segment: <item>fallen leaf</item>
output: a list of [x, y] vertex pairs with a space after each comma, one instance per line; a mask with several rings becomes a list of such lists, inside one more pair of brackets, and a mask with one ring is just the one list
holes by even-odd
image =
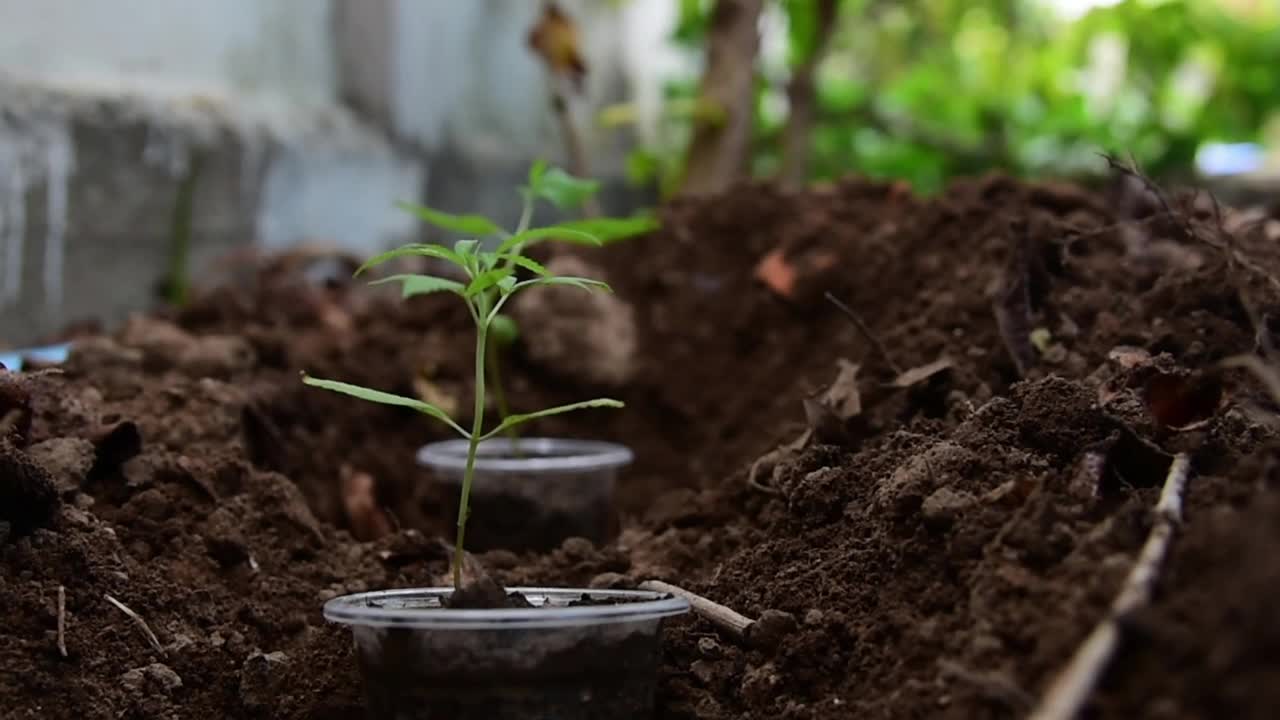
[[794, 292], [797, 275], [796, 268], [787, 261], [782, 249], [775, 249], [769, 253], [757, 264], [754, 276], [776, 294], [789, 300]]
[[909, 369], [903, 372], [892, 381], [891, 386], [898, 388], [907, 388], [918, 384], [954, 367], [954, 362], [949, 358], [945, 356], [930, 363]]
[[574, 84], [576, 90], [581, 91], [583, 80], [587, 72], [587, 66], [581, 54], [577, 27], [573, 20], [554, 2], [546, 2], [544, 6], [543, 13], [528, 35], [528, 45], [534, 50], [553, 73], [569, 77]]
[[837, 361], [839, 370], [836, 378], [822, 396], [822, 403], [833, 411], [842, 420], [847, 420], [861, 413], [861, 400], [857, 382], [857, 377], [861, 366], [842, 358]]
[[1132, 346], [1115, 346], [1108, 354], [1108, 360], [1117, 364], [1124, 369], [1131, 369], [1151, 363], [1151, 356], [1147, 351], [1141, 348]]

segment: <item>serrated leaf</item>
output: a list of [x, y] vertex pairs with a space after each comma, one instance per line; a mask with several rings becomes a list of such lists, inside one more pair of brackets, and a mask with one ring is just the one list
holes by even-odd
[[579, 207], [588, 199], [597, 193], [601, 184], [594, 180], [577, 178], [558, 168], [547, 168], [537, 179], [531, 178], [530, 189], [534, 196], [549, 201], [561, 209], [570, 209]]
[[524, 281], [518, 284], [517, 288], [545, 285], [573, 286], [588, 291], [597, 291], [612, 292], [611, 288], [606, 282], [585, 278], [562, 276], [551, 276]]
[[500, 254], [509, 252], [517, 246], [528, 246], [544, 240], [554, 240], [578, 244], [584, 244], [597, 246], [602, 244], [598, 238], [586, 231], [561, 224], [552, 226], [530, 229], [509, 237], [501, 243], [497, 250]]
[[596, 238], [599, 244], [606, 244], [651, 232], [661, 227], [657, 218], [651, 215], [643, 214], [627, 218], [596, 218], [571, 221], [559, 224], [557, 227], [563, 230], [586, 233]]
[[424, 221], [437, 227], [457, 233], [478, 236], [483, 236], [500, 233], [501, 228], [484, 216], [473, 214], [450, 214], [430, 208], [409, 203], [402, 202], [397, 205]]
[[496, 285], [505, 278], [511, 276], [513, 272], [510, 268], [494, 268], [477, 274], [466, 288], [464, 292], [466, 297], [471, 297]]
[[496, 284], [504, 294], [509, 294], [514, 288], [517, 282], [516, 278], [512, 275], [509, 275], [499, 280]]
[[410, 274], [400, 274], [369, 282], [373, 285], [400, 282], [402, 289], [402, 298], [407, 298], [417, 295], [444, 291], [451, 292], [461, 295], [465, 292], [465, 286], [461, 283], [450, 279], [433, 276]]
[[465, 260], [447, 248], [436, 244], [412, 244], [384, 252], [369, 259], [356, 270], [355, 275], [358, 276], [370, 268], [400, 257], [415, 256], [431, 257], [447, 261], [463, 268], [466, 267]]
[[536, 261], [522, 255], [506, 254], [498, 256], [502, 259], [508, 260], [513, 263], [540, 276], [549, 276], [550, 274], [546, 267]]
[[381, 404], [409, 408], [430, 416], [448, 425], [465, 438], [470, 434], [460, 426], [441, 408], [414, 398], [410, 398], [337, 381], [317, 379], [303, 373], [303, 382], [308, 385]]
[[454, 252], [462, 257], [466, 257], [475, 254], [475, 251], [479, 244], [476, 240], [467, 239], [456, 241], [454, 245]]
[[624, 408], [624, 403], [613, 399], [601, 398], [559, 406], [530, 413], [524, 414], [509, 415], [495, 428], [480, 438], [483, 440], [493, 437], [507, 430], [535, 419], [561, 414], [583, 409], [598, 408]]

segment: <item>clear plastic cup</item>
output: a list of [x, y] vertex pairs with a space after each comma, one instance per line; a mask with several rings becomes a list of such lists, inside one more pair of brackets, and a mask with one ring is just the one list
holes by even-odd
[[[559, 546], [566, 537], [583, 537], [601, 546], [615, 536], [618, 524], [614, 499], [618, 471], [632, 462], [634, 455], [628, 447], [608, 442], [551, 438], [493, 438], [479, 444], [470, 502], [472, 520], [467, 529], [467, 546], [474, 550], [546, 551]], [[418, 458], [448, 490], [441, 519], [453, 524], [466, 464], [468, 441], [460, 439], [429, 444], [419, 451]]]
[[325, 618], [351, 627], [371, 718], [416, 720], [636, 720], [652, 718], [661, 648], [662, 619], [689, 611], [687, 600], [654, 592], [532, 588], [508, 589], [522, 594], [534, 608], [485, 610], [442, 608], [453, 588], [412, 589], [362, 593], [335, 598], [324, 605]]

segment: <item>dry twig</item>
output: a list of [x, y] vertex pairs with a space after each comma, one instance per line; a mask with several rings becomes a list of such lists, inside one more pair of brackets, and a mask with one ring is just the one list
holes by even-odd
[[60, 654], [63, 658], [67, 658], [67, 652], [65, 640], [66, 616], [65, 591], [64, 586], [59, 585], [57, 591], [57, 634], [56, 638], [57, 648]]
[[846, 315], [895, 375], [902, 375], [902, 370], [893, 359], [885, 347], [876, 337], [857, 313], [850, 307], [828, 291], [825, 295], [826, 299], [844, 314]]
[[1068, 664], [1054, 680], [1048, 691], [1030, 716], [1029, 720], [1069, 720], [1077, 716], [1087, 701], [1119, 645], [1123, 624], [1136, 611], [1149, 603], [1155, 582], [1177, 527], [1181, 524], [1183, 495], [1190, 469], [1190, 458], [1185, 454], [1178, 454], [1171, 465], [1155, 509], [1155, 521], [1138, 557], [1107, 614], [1078, 649]]
[[104, 598], [113, 605], [132, 619], [138, 626], [152, 647], [163, 656], [167, 654], [160, 642], [147, 623], [139, 614], [113, 597], [109, 594], [104, 594]]
[[667, 593], [681, 597], [688, 601], [694, 612], [719, 628], [726, 631], [738, 639], [746, 639], [749, 631], [756, 621], [746, 617], [727, 607], [677, 586], [655, 580], [648, 580], [639, 584], [640, 589], [655, 592]]

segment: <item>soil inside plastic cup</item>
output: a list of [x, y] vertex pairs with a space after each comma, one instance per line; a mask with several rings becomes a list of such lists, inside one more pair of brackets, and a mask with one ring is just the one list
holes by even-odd
[[525, 609], [459, 610], [441, 606], [451, 588], [360, 593], [327, 602], [324, 613], [329, 620], [351, 625], [371, 718], [426, 720], [647, 720], [652, 717], [661, 647], [662, 619], [689, 611], [685, 600], [650, 592], [516, 588], [533, 606]]

